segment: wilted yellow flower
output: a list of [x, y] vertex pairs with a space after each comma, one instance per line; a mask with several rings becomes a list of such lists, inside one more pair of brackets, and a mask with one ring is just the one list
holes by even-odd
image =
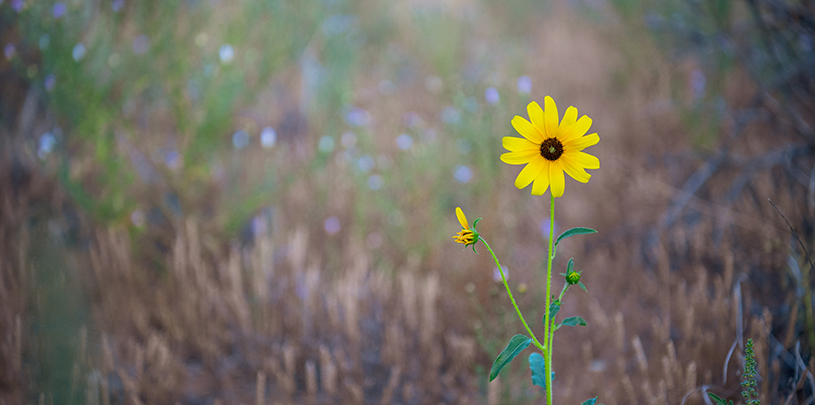
[[545, 111], [534, 100], [527, 107], [531, 122], [520, 116], [515, 116], [512, 120], [512, 125], [524, 138], [503, 137], [503, 146], [511, 152], [500, 155], [504, 163], [516, 165], [527, 164], [516, 179], [515, 184], [520, 190], [533, 183], [531, 195], [542, 195], [550, 185], [553, 197], [559, 197], [563, 195], [565, 184], [564, 171], [577, 181], [587, 183], [591, 176], [584, 169], [599, 169], [599, 159], [581, 151], [599, 142], [599, 136], [595, 133], [584, 136], [592, 124], [592, 119], [585, 115], [577, 119], [577, 109], [569, 106], [560, 122], [556, 104], [551, 97], [545, 96]]
[[470, 245], [473, 245], [473, 249], [475, 252], [475, 245], [478, 240], [479, 233], [475, 231], [475, 227], [476, 223], [480, 220], [480, 218], [475, 221], [471, 229], [466, 218], [466, 217], [460, 207], [456, 207], [456, 215], [463, 229], [452, 237], [458, 243], [465, 244], [465, 248]]

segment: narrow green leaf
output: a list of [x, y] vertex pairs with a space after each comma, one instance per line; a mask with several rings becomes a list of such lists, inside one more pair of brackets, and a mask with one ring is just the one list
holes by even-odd
[[495, 379], [500, 371], [510, 362], [523, 350], [530, 345], [532, 340], [525, 335], [517, 334], [511, 338], [507, 346], [494, 361], [489, 376], [489, 382]]
[[579, 325], [586, 326], [587, 324], [585, 320], [581, 317], [577, 316], [573, 317], [571, 317], [564, 319], [561, 323], [561, 325], [566, 326], [575, 326]]
[[557, 238], [555, 242], [555, 246], [557, 246], [561, 240], [573, 236], [578, 235], [598, 233], [595, 229], [580, 227], [575, 227], [577, 228], [572, 228], [568, 230], [563, 233]]
[[728, 405], [725, 399], [722, 398], [717, 395], [712, 393], [708, 393], [708, 395], [716, 404], [717, 405]]
[[582, 281], [579, 281], [578, 284], [581, 289], [585, 292], [587, 292], [587, 290], [585, 286]]
[[589, 399], [583, 402], [581, 405], [595, 405], [597, 400], [597, 397], [594, 398], [590, 399]]
[[569, 274], [573, 271], [574, 265], [574, 259], [572, 258], [570, 258], [568, 263], [567, 266], [567, 274]]

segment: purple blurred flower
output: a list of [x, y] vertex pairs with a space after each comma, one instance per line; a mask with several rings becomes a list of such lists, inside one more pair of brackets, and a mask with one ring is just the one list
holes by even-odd
[[348, 124], [355, 127], [366, 126], [371, 122], [371, 116], [369, 112], [363, 109], [354, 107], [350, 109], [346, 114], [345, 119]]
[[324, 224], [324, 228], [327, 233], [332, 235], [336, 234], [340, 231], [341, 227], [339, 219], [333, 216], [331, 216], [325, 220]]
[[112, 4], [112, 10], [115, 12], [117, 12], [123, 9], [125, 4], [124, 0], [114, 0]]
[[531, 93], [532, 87], [532, 82], [531, 80], [528, 76], [524, 75], [520, 77], [519, 78], [517, 82], [517, 89], [519, 93], [527, 94]]
[[45, 78], [44, 82], [44, 86], [47, 92], [49, 92], [53, 90], [55, 86], [56, 80], [55, 76], [54, 74], [50, 74]]
[[58, 2], [53, 5], [52, 10], [52, 16], [56, 19], [58, 19], [62, 17], [66, 14], [67, 10], [67, 6], [62, 2]]
[[149, 48], [149, 39], [145, 34], [141, 34], [134, 39], [132, 46], [134, 53], [138, 55], [141, 55], [147, 52]]
[[467, 166], [463, 165], [458, 165], [460, 166], [456, 166], [454, 173], [454, 178], [458, 181], [462, 183], [468, 183], [473, 177], [473, 173], [471, 169]]
[[11, 4], [13, 9], [18, 13], [21, 12], [24, 7], [25, 3], [25, 1], [23, 0], [13, 0]]
[[4, 48], [4, 54], [6, 58], [6, 59], [10, 59], [14, 56], [16, 52], [16, 48], [14, 44], [8, 43]]
[[500, 100], [500, 96], [498, 91], [494, 87], [490, 87], [486, 89], [485, 94], [485, 99], [489, 105], [497, 105]]

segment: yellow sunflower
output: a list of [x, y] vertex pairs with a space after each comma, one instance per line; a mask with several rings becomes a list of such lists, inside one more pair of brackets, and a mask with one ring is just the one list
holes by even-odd
[[460, 207], [457, 207], [455, 211], [458, 219], [462, 227], [462, 230], [452, 237], [458, 243], [464, 244], [466, 250], [466, 247], [472, 245], [475, 252], [475, 245], [478, 241], [479, 233], [474, 229], [481, 218], [476, 219], [472, 227], [469, 226], [467, 219]]
[[587, 183], [591, 176], [584, 169], [599, 169], [599, 159], [581, 151], [585, 148], [596, 144], [600, 141], [597, 133], [584, 136], [591, 126], [592, 119], [585, 115], [577, 119], [578, 113], [576, 107], [568, 107], [560, 124], [557, 107], [553, 99], [546, 95], [545, 100], [545, 111], [534, 100], [527, 107], [531, 122], [518, 115], [512, 119], [512, 125], [524, 138], [504, 137], [502, 144], [509, 152], [501, 155], [501, 159], [504, 163], [516, 165], [526, 164], [516, 179], [515, 184], [517, 188], [522, 189], [533, 183], [531, 195], [543, 195], [550, 185], [553, 197], [562, 197], [565, 188], [564, 171], [577, 181]]

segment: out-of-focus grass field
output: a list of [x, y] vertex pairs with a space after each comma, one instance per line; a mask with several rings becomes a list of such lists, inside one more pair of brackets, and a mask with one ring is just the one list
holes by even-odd
[[333, 0], [156, 1], [0, 0], [0, 321], [0, 404], [332, 404], [525, 404], [545, 401], [521, 360], [488, 384], [489, 365], [511, 336], [522, 331], [489, 255], [464, 252], [450, 238], [460, 229], [453, 210], [460, 205], [501, 257], [527, 320], [543, 317], [548, 199], [513, 187], [519, 169], [499, 162], [502, 136], [517, 136], [509, 120], [551, 94], [562, 112], [571, 104], [590, 117], [601, 142], [587, 150], [602, 161], [588, 185], [569, 179], [556, 208], [556, 230], [588, 225], [600, 233], [564, 242], [554, 266], [559, 273], [573, 256], [589, 291], [568, 294], [560, 314], [584, 316], [589, 326], [560, 330], [556, 336], [554, 402], [572, 404], [598, 395], [602, 404], [704, 404], [709, 391], [739, 401], [744, 339], [755, 340], [763, 404], [813, 404], [815, 378], [812, 254], [815, 246], [815, 9], [811, 2], [766, 0], [635, 1]]

